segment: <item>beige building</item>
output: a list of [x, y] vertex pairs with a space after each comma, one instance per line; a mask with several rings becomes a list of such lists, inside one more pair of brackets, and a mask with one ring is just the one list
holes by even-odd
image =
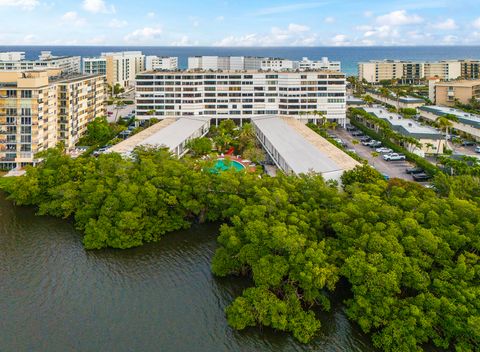
[[122, 52], [103, 53], [101, 57], [105, 58], [106, 74], [107, 83], [112, 86], [118, 83], [123, 87], [128, 88], [132, 88], [134, 87], [136, 75], [141, 72], [145, 71], [145, 56], [139, 51], [128, 51]]
[[382, 81], [395, 79], [407, 82], [417, 82], [426, 78], [436, 77], [442, 80], [453, 80], [461, 77], [467, 79], [473, 79], [478, 78], [480, 61], [472, 60], [448, 60], [431, 62], [423, 61], [413, 62], [415, 61], [387, 60], [375, 60], [367, 62], [360, 62], [358, 66], [359, 78], [361, 80], [365, 79], [368, 83], [378, 83]]
[[80, 136], [85, 132], [87, 124], [97, 116], [105, 115], [105, 82], [102, 76], [77, 76], [67, 78], [61, 75], [61, 70], [57, 69], [30, 71], [0, 72], [0, 169], [9, 169], [36, 163], [35, 154], [44, 150], [54, 147], [60, 142], [64, 142], [67, 148], [72, 148]]
[[454, 106], [456, 101], [465, 104], [469, 104], [470, 100], [473, 98], [480, 100], [480, 80], [457, 80], [459, 81], [437, 82], [434, 84], [429, 85], [429, 96], [434, 97], [434, 103], [437, 105]]

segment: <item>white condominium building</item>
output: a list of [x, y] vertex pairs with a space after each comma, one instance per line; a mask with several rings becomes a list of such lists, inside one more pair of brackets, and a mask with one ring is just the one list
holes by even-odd
[[468, 79], [474, 79], [478, 77], [480, 61], [476, 60], [450, 60], [430, 62], [424, 61], [412, 62], [414, 61], [386, 60], [374, 60], [367, 62], [360, 62], [358, 65], [359, 79], [372, 83], [378, 83], [385, 80], [401, 79], [407, 82], [413, 82], [434, 77], [444, 80], [453, 80], [460, 77]]
[[151, 71], [137, 75], [136, 86], [136, 115], [140, 119], [192, 116], [201, 116], [216, 119], [249, 119], [260, 116], [273, 115], [295, 117], [299, 119], [312, 120], [319, 117], [311, 114], [315, 111], [324, 115], [327, 119], [344, 125], [346, 121], [346, 80], [344, 73], [328, 71], [298, 72], [229, 71], [223, 72], [193, 71], [162, 72]]
[[273, 58], [264, 58], [266, 59], [262, 60], [261, 69], [267, 71], [287, 71], [298, 70], [300, 65], [298, 61], [288, 60], [289, 59]]
[[337, 61], [330, 61], [325, 57], [318, 61], [310, 60], [305, 57], [300, 61], [279, 58], [240, 56], [230, 56], [226, 57], [212, 56], [197, 56], [188, 58], [188, 70], [234, 71], [253, 70], [276, 71], [293, 71], [297, 70], [310, 71], [316, 70], [341, 71], [341, 64]]
[[149, 71], [156, 70], [165, 70], [170, 71], [179, 69], [178, 68], [178, 57], [173, 57], [151, 56], [146, 56], [145, 61], [145, 70]]
[[145, 71], [145, 56], [139, 51], [127, 51], [123, 52], [116, 52], [102, 53], [100, 57], [92, 58], [83, 58], [83, 74], [100, 74], [106, 76], [107, 82], [111, 86], [119, 84], [123, 87], [133, 87], [136, 74]]
[[82, 60], [83, 66], [82, 64], [84, 74], [95, 74], [106, 75], [107, 70], [106, 67], [106, 58], [102, 57], [98, 57], [100, 58], [83, 58]]
[[75, 74], [81, 72], [80, 68], [81, 60], [80, 56], [53, 56], [50, 51], [42, 51], [38, 60], [25, 60], [25, 52], [6, 52], [0, 53], [0, 71], [13, 71], [36, 70], [41, 70], [51, 68], [56, 68], [62, 70], [63, 74]]
[[329, 61], [328, 57], [322, 57], [322, 59], [317, 61], [311, 60], [306, 57], [304, 57], [299, 63], [299, 69], [304, 71], [315, 70], [341, 71], [341, 62], [339, 61]]

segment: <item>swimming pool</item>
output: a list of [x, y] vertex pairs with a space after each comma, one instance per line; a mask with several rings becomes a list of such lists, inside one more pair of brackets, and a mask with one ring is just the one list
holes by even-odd
[[225, 159], [218, 159], [216, 163], [215, 164], [214, 168], [219, 171], [225, 171], [232, 168], [236, 170], [237, 171], [241, 171], [245, 169], [245, 166], [239, 162], [232, 160], [229, 162], [225, 162]]

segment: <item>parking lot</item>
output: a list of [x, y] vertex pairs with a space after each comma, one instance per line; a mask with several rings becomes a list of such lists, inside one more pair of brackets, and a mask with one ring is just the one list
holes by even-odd
[[121, 118], [133, 113], [133, 110], [135, 110], [135, 105], [133, 104], [131, 105], [126, 105], [117, 109], [118, 108], [114, 105], [108, 105], [107, 108], [108, 119], [107, 117], [108, 122], [113, 123], [111, 122], [116, 122]]
[[398, 178], [413, 181], [413, 177], [405, 172], [407, 168], [415, 167], [415, 165], [405, 160], [397, 161], [385, 161], [381, 155], [377, 157], [372, 156], [372, 153], [375, 152], [375, 148], [371, 148], [367, 146], [364, 146], [360, 143], [355, 145], [351, 142], [355, 139], [359, 142], [359, 137], [353, 137], [349, 132], [342, 128], [338, 128], [334, 133], [347, 144], [347, 149], [354, 149], [357, 154], [362, 158], [368, 160], [369, 164], [377, 169], [382, 174], [391, 178]]

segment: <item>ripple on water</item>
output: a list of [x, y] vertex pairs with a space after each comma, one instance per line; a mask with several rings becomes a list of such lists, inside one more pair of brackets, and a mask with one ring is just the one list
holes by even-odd
[[117, 250], [85, 251], [81, 244], [81, 236], [68, 221], [35, 216], [33, 209], [15, 207], [0, 196], [0, 351], [121, 351], [372, 351], [371, 345], [346, 318], [341, 306], [336, 306], [331, 314], [322, 315], [323, 336], [308, 346], [301, 345], [287, 335], [268, 329], [251, 329], [244, 332], [235, 332], [227, 326], [224, 311], [225, 307], [250, 284], [248, 280], [236, 278], [213, 278], [210, 269], [210, 261], [214, 251], [218, 225], [204, 225], [168, 235], [158, 243], [124, 251]]

